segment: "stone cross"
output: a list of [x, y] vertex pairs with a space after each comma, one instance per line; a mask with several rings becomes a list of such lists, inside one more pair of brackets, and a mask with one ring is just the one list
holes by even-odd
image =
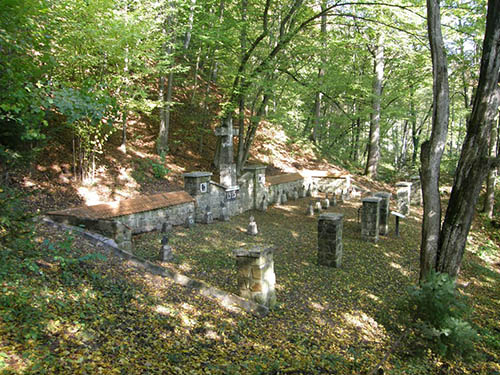
[[234, 149], [233, 142], [233, 137], [239, 135], [239, 130], [234, 128], [233, 127], [232, 118], [229, 116], [223, 120], [221, 126], [215, 129], [215, 135], [220, 137], [220, 151], [218, 155], [218, 163], [220, 171], [220, 183], [225, 186], [236, 186], [236, 169], [233, 160]]

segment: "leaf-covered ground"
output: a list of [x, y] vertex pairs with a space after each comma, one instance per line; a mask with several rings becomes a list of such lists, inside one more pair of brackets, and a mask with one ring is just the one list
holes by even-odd
[[[491, 228], [476, 227], [464, 263], [460, 284], [474, 306], [473, 321], [481, 335], [472, 360], [445, 360], [431, 353], [411, 334], [395, 345], [405, 328], [405, 300], [408, 287], [417, 282], [420, 230], [418, 214], [403, 222], [401, 238], [394, 237], [391, 217], [391, 234], [374, 244], [361, 241], [357, 213], [359, 202], [355, 200], [330, 208], [330, 212], [344, 212], [344, 252], [342, 268], [338, 269], [317, 266], [317, 217], [311, 218], [305, 215], [307, 198], [261, 212], [248, 212], [225, 222], [197, 226], [191, 229], [174, 228], [170, 241], [177, 259], [175, 263], [165, 265], [229, 291], [236, 292], [235, 262], [231, 255], [233, 249], [258, 243], [275, 247], [275, 267], [279, 307], [262, 319], [225, 309], [216, 302], [175, 284], [167, 279], [146, 274], [108, 255], [105, 259], [92, 254], [104, 252], [78, 237], [72, 241], [54, 229], [38, 225], [38, 245], [23, 252], [3, 250], [0, 268], [1, 285], [0, 304], [0, 371], [7, 373], [118, 374], [368, 374], [393, 349], [382, 365], [386, 374], [474, 373], [495, 374], [500, 372], [499, 289], [498, 248]], [[160, 234], [151, 233], [135, 238], [136, 254], [157, 261]], [[245, 234], [250, 214], [254, 215], [260, 231], [256, 238]]]

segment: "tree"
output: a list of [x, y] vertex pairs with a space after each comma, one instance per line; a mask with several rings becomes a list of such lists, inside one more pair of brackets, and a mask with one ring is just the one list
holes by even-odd
[[450, 199], [442, 227], [440, 220], [440, 205], [439, 194], [437, 190], [439, 174], [435, 163], [442, 154], [446, 138], [449, 98], [445, 82], [446, 63], [440, 38], [440, 26], [439, 5], [437, 0], [428, 0], [428, 10], [429, 38], [433, 55], [434, 91], [433, 127], [430, 141], [426, 141], [422, 146], [422, 183], [424, 202], [424, 218], [421, 251], [421, 279], [433, 269], [440, 272], [445, 272], [455, 277], [460, 269], [467, 238], [481, 186], [490, 169], [499, 165], [499, 160], [490, 158], [488, 148], [492, 125], [497, 114], [500, 97], [498, 85], [500, 72], [500, 1], [488, 0], [487, 20], [483, 44], [479, 79], [473, 101], [472, 111], [468, 121], [466, 136], [455, 176]]

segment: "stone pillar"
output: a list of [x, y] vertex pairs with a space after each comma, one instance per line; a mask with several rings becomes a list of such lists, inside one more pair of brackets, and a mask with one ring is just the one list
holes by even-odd
[[274, 250], [272, 247], [264, 248], [260, 246], [256, 246], [250, 249], [241, 248], [233, 251], [236, 258], [236, 262], [238, 270], [238, 283], [239, 293], [241, 297], [249, 299], [266, 306], [270, 308], [274, 307], [276, 303], [275, 286], [274, 259], [273, 258]]
[[389, 219], [390, 210], [389, 207], [390, 203], [391, 193], [387, 192], [377, 192], [373, 195], [382, 199], [380, 203], [379, 212], [379, 235], [388, 235]]
[[333, 267], [340, 267], [341, 263], [343, 248], [342, 239], [343, 219], [343, 215], [338, 213], [327, 213], [319, 215], [318, 226], [318, 264]]
[[362, 199], [361, 224], [361, 235], [363, 240], [368, 241], [374, 242], [378, 242], [379, 236], [379, 211], [380, 203], [382, 199], [378, 197], [370, 197]]
[[401, 214], [405, 215], [409, 215], [410, 211], [411, 197], [411, 190], [412, 182], [399, 182], [396, 184], [397, 192], [397, 200], [398, 210]]
[[195, 172], [186, 173], [183, 175], [184, 179], [184, 190], [190, 194], [196, 200], [195, 207], [195, 213], [194, 218], [196, 222], [206, 222], [205, 212], [206, 214], [206, 207], [211, 201], [210, 195], [212, 187], [210, 180], [213, 173], [197, 171]]
[[413, 205], [420, 206], [422, 203], [422, 198], [421, 185], [420, 178], [417, 174], [416, 176], [413, 176], [410, 178], [411, 182], [411, 204]]
[[233, 136], [238, 135], [238, 129], [233, 128], [232, 119], [231, 117], [224, 119], [220, 127], [216, 128], [215, 133], [221, 139], [220, 148], [218, 155], [218, 162], [220, 173], [220, 183], [227, 187], [237, 186], [236, 169], [235, 165], [233, 162]]
[[212, 173], [210, 172], [205, 172], [198, 171], [194, 172], [186, 173], [183, 175], [184, 179], [184, 190], [194, 197], [200, 195], [208, 194], [210, 191], [210, 183], [209, 183]]
[[244, 168], [244, 171], [249, 172], [253, 174], [254, 184], [253, 198], [254, 200], [254, 209], [262, 210], [262, 201], [266, 194], [266, 189], [265, 185], [266, 179], [266, 166], [260, 165], [249, 165]]

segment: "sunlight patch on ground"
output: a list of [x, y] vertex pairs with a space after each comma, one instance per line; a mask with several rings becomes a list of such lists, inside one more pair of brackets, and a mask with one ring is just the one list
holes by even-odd
[[364, 339], [372, 341], [378, 341], [386, 335], [384, 331], [373, 318], [361, 311], [355, 311], [352, 313], [344, 313], [343, 316], [345, 322], [355, 328], [361, 331]]

